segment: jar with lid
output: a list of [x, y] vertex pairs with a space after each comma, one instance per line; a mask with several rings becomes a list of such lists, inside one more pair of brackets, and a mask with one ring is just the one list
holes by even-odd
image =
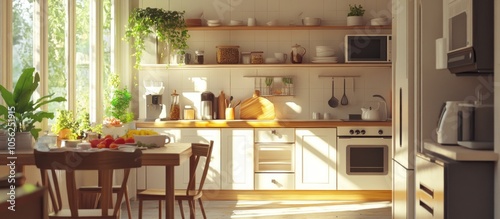
[[250, 64], [251, 62], [250, 63], [251, 57], [251, 52], [241, 52], [241, 63], [244, 64]]
[[204, 51], [202, 50], [199, 50], [195, 51], [195, 57], [194, 59], [196, 64], [204, 64]]
[[251, 53], [251, 64], [262, 64], [264, 63], [263, 52], [264, 51], [254, 51], [252, 52]]
[[179, 94], [176, 93], [176, 91], [175, 89], [171, 95], [171, 105], [169, 115], [170, 120], [179, 120], [180, 118], [180, 113], [179, 98]]
[[240, 59], [239, 56], [239, 46], [234, 46], [228, 45], [230, 46], [217, 46], [216, 59], [217, 63], [220, 64], [238, 64]]
[[194, 120], [195, 118], [195, 112], [191, 105], [186, 105], [184, 108], [184, 113], [183, 111], [184, 117], [184, 119], [187, 120]]

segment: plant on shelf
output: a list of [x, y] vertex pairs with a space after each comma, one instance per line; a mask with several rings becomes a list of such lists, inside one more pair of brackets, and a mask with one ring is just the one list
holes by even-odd
[[142, 54], [145, 49], [145, 41], [149, 34], [154, 34], [156, 37], [158, 42], [166, 42], [169, 46], [171, 51], [176, 51], [180, 54], [184, 54], [186, 49], [188, 48], [187, 41], [189, 37], [187, 27], [184, 20], [184, 12], [174, 11], [168, 11], [163, 9], [146, 7], [148, 8], [135, 8], [131, 13], [128, 19], [128, 23], [126, 27], [125, 35], [124, 39], [133, 40], [133, 47], [135, 50], [133, 55], [136, 59], [135, 68], [138, 68], [141, 61]]
[[350, 10], [347, 16], [347, 26], [351, 26], [362, 25], [363, 23], [363, 16], [365, 12], [365, 9], [363, 9], [362, 5], [358, 5], [354, 4], [355, 5], [349, 5]]
[[40, 81], [40, 77], [38, 72], [35, 72], [35, 68], [23, 68], [23, 70], [12, 92], [8, 91], [4, 86], [0, 85], [0, 93], [6, 105], [0, 105], [0, 118], [0, 126], [5, 129], [12, 129], [16, 132], [29, 132], [34, 139], [37, 140], [41, 129], [36, 127], [36, 123], [41, 122], [45, 119], [50, 119], [54, 118], [54, 113], [41, 110], [42, 107], [50, 103], [57, 102], [63, 102], [67, 100], [63, 97], [54, 97], [54, 94], [45, 95], [33, 101], [33, 97]]

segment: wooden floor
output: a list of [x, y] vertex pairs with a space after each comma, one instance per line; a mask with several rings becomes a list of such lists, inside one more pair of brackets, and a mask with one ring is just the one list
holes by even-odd
[[[212, 219], [225, 219], [230, 218], [253, 219], [307, 219], [327, 219], [331, 218], [342, 219], [391, 219], [391, 205], [390, 201], [369, 201], [365, 202], [347, 201], [314, 201], [310, 200], [302, 201], [291, 201], [287, 200], [281, 201], [221, 201], [207, 200], [203, 202], [207, 214], [207, 218]], [[144, 204], [144, 210], [143, 219], [158, 218], [158, 206], [156, 201], [146, 201]], [[138, 218], [138, 201], [131, 201], [133, 218]], [[128, 218], [125, 205], [122, 205], [121, 219]], [[175, 209], [175, 218], [181, 218], [177, 203]], [[197, 209], [196, 214], [196, 218], [203, 218], [198, 205], [196, 205]], [[184, 211], [187, 218], [189, 218], [188, 208], [188, 204], [184, 203]]]

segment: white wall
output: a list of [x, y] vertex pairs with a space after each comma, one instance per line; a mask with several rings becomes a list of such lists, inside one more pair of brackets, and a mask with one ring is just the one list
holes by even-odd
[[[272, 97], [268, 98], [275, 104], [278, 119], [311, 119], [311, 112], [328, 112], [338, 119], [347, 118], [348, 114], [361, 113], [360, 107], [374, 104], [373, 94], [380, 94], [390, 101], [391, 68], [309, 68], [297, 66], [298, 67], [255, 69], [251, 68], [183, 69], [149, 69], [139, 71], [139, 85], [145, 80], [160, 80], [166, 84], [163, 101], [168, 106], [170, 102], [170, 94], [174, 89], [182, 93], [180, 102], [181, 106], [190, 105], [198, 107], [201, 92], [208, 90], [217, 95], [222, 91], [227, 95], [232, 95], [236, 101], [251, 98], [254, 88], [254, 78], [244, 76], [267, 75], [294, 75], [295, 97]], [[382, 16], [391, 17], [391, 0], [356, 1], [332, 0], [294, 1], [258, 0], [230, 1], [231, 5], [221, 0], [208, 1], [194, 0], [163, 2], [150, 0], [141, 0], [138, 7], [162, 7], [166, 9], [185, 11], [187, 19], [202, 16], [206, 19], [220, 19], [227, 24], [231, 19], [245, 21], [249, 17], [255, 17], [259, 26], [270, 20], [276, 19], [280, 25], [297, 24], [303, 16], [320, 17], [324, 25], [345, 25], [349, 4], [362, 4], [366, 10], [364, 18], [366, 22], [375, 17]], [[315, 46], [320, 45], [333, 46], [340, 61], [343, 62], [343, 39], [346, 33], [387, 33], [391, 31], [343, 30], [262, 30], [256, 31], [189, 31], [190, 37], [188, 44], [191, 49], [186, 52], [191, 53], [195, 50], [205, 50], [205, 64], [215, 64], [216, 45], [240, 45], [240, 51], [264, 51], [264, 57], [271, 57], [274, 52], [289, 53], [296, 42], [307, 49], [303, 62], [308, 63], [315, 54]], [[349, 99], [349, 105], [333, 109], [328, 106], [327, 102], [331, 97], [331, 79], [317, 77], [321, 75], [352, 75], [360, 77], [346, 79], [346, 94]], [[139, 118], [145, 118], [144, 87], [139, 86]], [[340, 100], [343, 93], [343, 78], [337, 78], [335, 82], [335, 96]]]

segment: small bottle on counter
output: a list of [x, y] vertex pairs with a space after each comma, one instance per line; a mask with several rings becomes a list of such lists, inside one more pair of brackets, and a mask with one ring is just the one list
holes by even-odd
[[195, 112], [191, 105], [186, 105], [184, 108], [183, 114], [183, 118], [186, 120], [194, 120], [195, 118]]

